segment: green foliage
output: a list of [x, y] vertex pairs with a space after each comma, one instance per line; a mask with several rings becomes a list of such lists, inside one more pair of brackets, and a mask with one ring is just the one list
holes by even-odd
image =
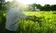
[[0, 10], [4, 10], [5, 6], [4, 3], [5, 5], [5, 0], [0, 0]]
[[[40, 18], [38, 19], [42, 21], [36, 21], [26, 20], [24, 19], [20, 20], [18, 28], [18, 33], [56, 33], [56, 15], [54, 10], [54, 12], [50, 11], [51, 12], [47, 12], [41, 11], [43, 12], [23, 12], [28, 16], [32, 16], [30, 17], [35, 18], [36, 16], [36, 19]], [[5, 18], [5, 14], [6, 12], [3, 13], [3, 11], [0, 11], [0, 22], [2, 23], [0, 23], [3, 27], [3, 31], [1, 32], [5, 32], [5, 23], [6, 19]]]
[[[49, 10], [55, 11], [56, 9], [56, 5], [45, 4], [44, 6], [40, 5], [41, 4], [32, 3], [34, 4], [29, 4], [29, 8], [28, 6], [29, 10], [35, 11], [35, 6], [38, 10], [39, 9], [42, 11], [51, 11]], [[30, 9], [30, 7], [31, 7], [31, 8]]]
[[6, 19], [4, 15], [3, 16], [4, 11], [0, 11], [0, 33], [4, 33], [5, 31], [5, 25]]
[[49, 12], [23, 12], [27, 14], [26, 15], [34, 17], [35, 14], [36, 18], [39, 18], [39, 21], [41, 18], [41, 22], [37, 21], [34, 22], [34, 21], [22, 19], [22, 21], [21, 19], [18, 27], [18, 33], [56, 33], [56, 14], [52, 14], [54, 13], [51, 11]]

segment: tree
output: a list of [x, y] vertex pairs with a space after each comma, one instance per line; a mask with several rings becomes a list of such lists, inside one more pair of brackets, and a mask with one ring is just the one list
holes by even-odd
[[52, 11], [56, 11], [56, 5], [51, 5], [51, 9]]
[[38, 4], [34, 3], [31, 5], [34, 11], [35, 11], [35, 7], [37, 7], [37, 5]]
[[3, 10], [4, 8], [5, 0], [0, 0], [0, 10]]
[[42, 6], [40, 4], [32, 3], [34, 4], [29, 4], [29, 9], [35, 11], [35, 6], [37, 9], [41, 9]]
[[45, 12], [46, 11], [50, 11], [50, 5], [49, 4], [45, 4], [44, 7]]
[[5, 4], [6, 8], [9, 8], [11, 4], [10, 0], [9, 2], [8, 0]]

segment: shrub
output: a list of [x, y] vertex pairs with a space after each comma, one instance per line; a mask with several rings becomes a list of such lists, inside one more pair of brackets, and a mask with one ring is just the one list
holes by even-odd
[[[30, 20], [25, 20], [23, 18], [19, 24], [18, 29], [18, 33], [56, 33], [56, 14], [54, 14], [51, 12], [44, 12], [46, 13], [43, 12], [42, 14], [40, 13], [41, 16], [38, 17], [39, 18], [43, 21], [40, 21], [42, 22], [36, 21], [35, 22]], [[36, 17], [37, 18], [38, 14]], [[33, 17], [34, 17], [34, 16], [33, 15]]]

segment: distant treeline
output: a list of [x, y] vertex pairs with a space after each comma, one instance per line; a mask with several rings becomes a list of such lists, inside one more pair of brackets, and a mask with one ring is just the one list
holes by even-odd
[[43, 6], [39, 4], [33, 3], [35, 4], [29, 4], [29, 8], [32, 7], [34, 11], [35, 9], [34, 10], [35, 7], [41, 10], [42, 11], [48, 11], [53, 10], [51, 11], [56, 11], [56, 4], [54, 5], [45, 4], [44, 6]]
[[[30, 10], [35, 11], [35, 7], [38, 9], [40, 9], [40, 11], [48, 11], [53, 10], [51, 11], [56, 11], [56, 4], [54, 5], [45, 4], [44, 6], [43, 6], [39, 4], [34, 3], [32, 4], [28, 4], [26, 8], [25, 7], [20, 5], [21, 10], [27, 10], [32, 11]], [[5, 2], [5, 0], [0, 0], [0, 10], [6, 10], [8, 6], [9, 7], [14, 5], [11, 4], [14, 4], [15, 1], [13, 2], [14, 1], [10, 2], [11, 1]], [[7, 5], [7, 6], [6, 7], [6, 5]]]

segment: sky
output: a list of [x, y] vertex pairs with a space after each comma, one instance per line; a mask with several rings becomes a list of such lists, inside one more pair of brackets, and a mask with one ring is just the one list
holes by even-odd
[[[43, 5], [48, 4], [52, 5], [56, 4], [56, 0], [20, 0], [20, 2], [21, 2], [25, 4], [30, 4], [35, 3]], [[11, 0], [5, 0], [8, 1], [13, 1]], [[19, 1], [19, 0], [18, 0], [18, 1]]]

